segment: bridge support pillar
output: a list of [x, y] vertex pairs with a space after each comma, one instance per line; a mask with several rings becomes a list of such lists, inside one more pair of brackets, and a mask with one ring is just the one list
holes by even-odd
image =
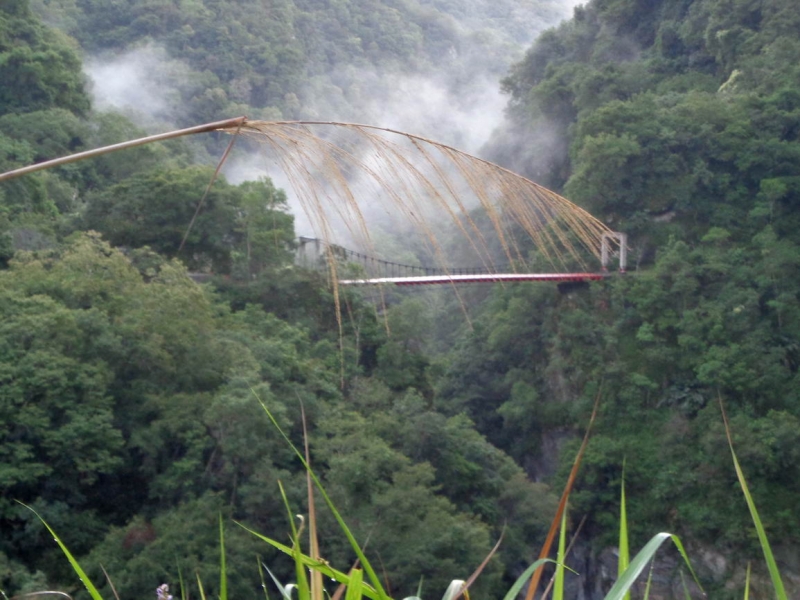
[[601, 262], [603, 270], [607, 271], [611, 256], [615, 253], [612, 250], [612, 242], [618, 246], [619, 270], [622, 274], [626, 271], [627, 263], [627, 234], [618, 232], [612, 232], [603, 234], [601, 244]]

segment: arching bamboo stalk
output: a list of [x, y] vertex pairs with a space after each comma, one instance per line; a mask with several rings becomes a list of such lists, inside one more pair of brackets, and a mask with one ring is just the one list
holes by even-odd
[[[467, 240], [472, 251], [491, 269], [492, 261], [485, 230], [472, 218], [468, 198], [485, 214], [506, 258], [512, 265], [526, 259], [521, 244], [515, 237], [513, 229], [518, 229], [531, 241], [541, 259], [557, 270], [577, 264], [585, 267], [586, 252], [599, 258], [603, 238], [612, 231], [592, 215], [556, 193], [493, 163], [424, 137], [388, 128], [361, 124], [326, 121], [253, 121], [239, 117], [119, 143], [32, 165], [0, 174], [0, 182], [34, 172], [145, 144], [194, 134], [221, 131], [235, 135], [245, 135], [263, 143], [288, 178], [303, 209], [323, 239], [330, 241], [333, 236], [332, 218], [339, 219], [355, 238], [370, 244], [370, 232], [359, 202], [357, 185], [372, 189], [422, 233], [438, 263], [445, 266], [444, 251], [427, 216], [433, 209], [444, 215]], [[336, 280], [336, 265], [331, 265], [332, 273]]]
[[115, 144], [58, 158], [27, 166], [0, 174], [0, 181], [8, 180], [13, 178], [43, 170], [72, 163], [117, 151], [135, 147], [159, 141], [167, 140], [194, 134], [203, 133], [219, 130], [226, 130], [232, 127], [234, 128], [243, 124], [248, 120], [245, 116], [235, 118], [149, 136]]

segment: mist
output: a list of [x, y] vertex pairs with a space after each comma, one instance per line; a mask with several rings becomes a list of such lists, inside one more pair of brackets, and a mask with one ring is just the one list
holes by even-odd
[[171, 58], [166, 50], [158, 44], [151, 43], [117, 55], [100, 55], [88, 57], [84, 62], [84, 71], [90, 82], [90, 90], [95, 108], [102, 111], [111, 110], [123, 113], [135, 123], [148, 129], [163, 124], [173, 125], [181, 111], [181, 88], [189, 82], [190, 68], [182, 62]]
[[[536, 3], [530, 0], [514, 6], [525, 26], [502, 34], [492, 52], [485, 52], [488, 28], [484, 15], [453, 14], [466, 42], [436, 63], [416, 72], [397, 67], [384, 71], [362, 65], [341, 64], [325, 75], [312, 78], [297, 93], [301, 105], [294, 118], [314, 120], [355, 122], [376, 125], [416, 134], [479, 156], [494, 132], [502, 129], [507, 98], [501, 94], [499, 81], [538, 34], [569, 16], [577, 0]], [[119, 111], [147, 130], [160, 130], [178, 126], [186, 91], [200, 85], [188, 65], [174, 59], [157, 41], [121, 54], [89, 57], [85, 62], [85, 72], [90, 80], [94, 103], [98, 109]], [[311, 237], [319, 234], [296, 201], [287, 177], [253, 144], [237, 144], [238, 148], [228, 160], [223, 173], [234, 184], [267, 176], [287, 192], [298, 235]], [[405, 226], [394, 219], [377, 197], [364, 198], [364, 214], [379, 230], [402, 232]], [[350, 241], [345, 228], [334, 225], [341, 242]], [[487, 4], [483, 10], [491, 13], [492, 7]], [[358, 190], [359, 181], [351, 183]]]
[[[361, 74], [362, 87], [359, 91], [361, 102], [356, 105], [344, 102], [333, 104], [320, 102], [312, 95], [313, 101], [305, 109], [301, 118], [363, 123], [415, 134], [456, 148], [471, 154], [477, 154], [490, 135], [502, 122], [506, 100], [495, 81], [487, 77], [477, 77], [469, 90], [457, 92], [446, 80], [418, 74], [380, 73], [372, 71]], [[230, 182], [239, 183], [268, 175], [280, 187], [289, 191], [289, 205], [294, 216], [297, 235], [316, 238], [320, 235], [291, 193], [291, 185], [277, 165], [256, 148], [248, 144], [246, 152], [236, 151], [225, 165], [224, 173]], [[361, 207], [365, 217], [372, 225], [399, 233], [407, 230], [409, 225], [405, 220], [395, 215], [387, 206], [387, 202], [369, 183], [354, 179], [349, 185], [362, 198]], [[338, 243], [354, 245], [363, 250], [362, 242], [353, 238], [347, 226], [332, 215], [330, 221]], [[334, 72], [332, 79], [338, 79]]]

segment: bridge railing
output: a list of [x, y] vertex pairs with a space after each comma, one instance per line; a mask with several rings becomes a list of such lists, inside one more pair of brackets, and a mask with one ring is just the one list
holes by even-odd
[[618, 259], [619, 271], [624, 273], [627, 265], [627, 234], [614, 232], [603, 236], [601, 252], [602, 273], [509, 273], [515, 269], [506, 269], [506, 273], [499, 273], [498, 267], [457, 267], [447, 268], [407, 264], [386, 260], [342, 247], [317, 238], [302, 237], [298, 239], [297, 262], [303, 267], [317, 269], [327, 269], [331, 258], [335, 259], [340, 267], [357, 265], [356, 273], [351, 268], [344, 279], [349, 283], [358, 284], [388, 280], [402, 286], [407, 283], [395, 280], [408, 279], [407, 284], [420, 283], [434, 283], [457, 280], [461, 282], [496, 281], [559, 281], [564, 282], [598, 280], [603, 278], [608, 272], [612, 257]]
[[370, 278], [392, 277], [390, 278], [405, 277], [461, 275], [474, 275], [489, 274], [496, 270], [488, 267], [461, 267], [445, 268], [421, 265], [414, 265], [386, 260], [342, 247], [317, 238], [298, 237], [297, 262], [300, 266], [308, 268], [327, 268], [328, 261], [332, 255], [341, 264], [357, 265], [363, 269], [363, 274]]

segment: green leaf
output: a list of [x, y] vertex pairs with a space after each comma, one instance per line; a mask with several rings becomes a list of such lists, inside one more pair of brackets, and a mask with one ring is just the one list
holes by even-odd
[[689, 591], [683, 571], [681, 571], [680, 574], [681, 579], [682, 587], [684, 594], [685, 600], [692, 600], [691, 595]]
[[263, 571], [265, 567], [262, 562], [259, 555], [257, 558], [257, 563], [261, 585], [263, 592], [264, 590], [265, 600], [269, 600], [269, 596], [264, 576]]
[[299, 532], [295, 526], [290, 507], [282, 482], [278, 482], [281, 495], [285, 506], [292, 531], [291, 537], [292, 541], [291, 555], [295, 562], [295, 568], [299, 600], [309, 600], [310, 596], [310, 589], [302, 559], [302, 555]]
[[227, 580], [226, 561], [224, 537], [224, 530], [222, 516], [220, 513], [219, 518], [220, 553], [220, 600], [228, 600], [227, 589]]
[[764, 528], [752, 497], [749, 490], [745, 477], [738, 460], [733, 446], [731, 433], [721, 398], [720, 399], [720, 405], [722, 412], [726, 433], [734, 465], [738, 478], [755, 526], [760, 543], [775, 591], [776, 597], [780, 600], [788, 600], [778, 567], [774, 557]]
[[324, 487], [305, 459], [304, 455], [298, 450], [285, 433], [264, 403], [253, 390], [253, 392], [272, 423], [297, 456], [312, 478], [336, 520], [361, 563], [380, 600], [391, 600], [381, 584], [380, 579], [347, 525], [327, 493]]
[[557, 554], [557, 564], [555, 574], [555, 578], [553, 596], [554, 600], [563, 600], [564, 594], [564, 580], [565, 576], [564, 569], [566, 542], [567, 511], [565, 506], [561, 521], [559, 536], [559, 542]]
[[[620, 518], [619, 547], [618, 577], [619, 579], [628, 567], [630, 561], [628, 539], [626, 501], [625, 488], [625, 460], [623, 460], [623, 464], [621, 488]], [[630, 593], [625, 594], [625, 600], [630, 600]]]
[[646, 584], [643, 600], [649, 600], [650, 591], [651, 587], [654, 567], [654, 563], [655, 562], [651, 561]]
[[188, 595], [182, 574], [182, 571], [179, 566], [178, 570], [179, 582], [179, 583], [181, 590], [181, 600], [187, 600]]
[[32, 508], [20, 502], [20, 504], [35, 514], [48, 530], [67, 558], [73, 569], [80, 579], [91, 596], [93, 600], [103, 600], [103, 599], [96, 587], [92, 583], [77, 561], [55, 532], [41, 516]]
[[[306, 567], [320, 572], [324, 575], [345, 586], [349, 585], [350, 577], [342, 572], [332, 568], [326, 563], [319, 561], [301, 553], [300, 556], [303, 563]], [[289, 556], [295, 557], [293, 549], [281, 543], [271, 539], [248, 528], [240, 523], [236, 523], [241, 527], [253, 535]], [[376, 591], [366, 584], [363, 584], [362, 594], [374, 600], [380, 600]]]
[[751, 564], [752, 563], [748, 562], [746, 573], [745, 585], [744, 596], [744, 600], [749, 600], [750, 577], [751, 573]]
[[628, 592], [648, 563], [654, 556], [660, 547], [666, 540], [671, 539], [679, 551], [690, 571], [698, 586], [702, 590], [699, 581], [692, 568], [687, 555], [679, 538], [672, 534], [663, 532], [654, 536], [637, 555], [633, 558], [628, 568], [616, 582], [606, 596], [604, 600], [623, 600]]
[[455, 600], [462, 595], [465, 582], [464, 580], [453, 580], [449, 585], [444, 594], [442, 600]]
[[206, 600], [206, 597], [204, 589], [199, 573], [196, 573], [196, 577], [198, 584], [199, 591], [201, 600]]
[[525, 571], [516, 581], [508, 591], [503, 600], [515, 600], [515, 599], [525, 585], [530, 579], [534, 572], [541, 566], [547, 563], [552, 563], [556, 562], [550, 559], [543, 558], [536, 561], [529, 566]]
[[282, 596], [286, 600], [293, 600], [291, 594], [292, 589], [297, 586], [290, 584], [284, 587], [278, 580], [268, 567], [264, 564], [264, 569], [266, 569]]
[[350, 574], [350, 582], [347, 588], [345, 600], [361, 600], [363, 593], [363, 571], [359, 569], [353, 569]]

